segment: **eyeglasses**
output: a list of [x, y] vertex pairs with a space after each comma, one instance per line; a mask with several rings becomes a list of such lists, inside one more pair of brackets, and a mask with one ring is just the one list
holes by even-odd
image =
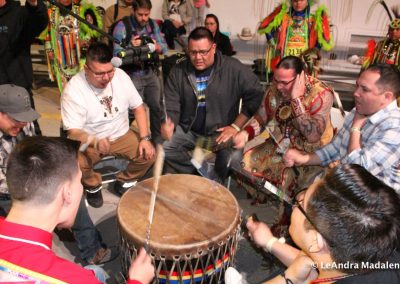
[[112, 76], [115, 72], [115, 68], [112, 69], [112, 70], [104, 72], [96, 72], [92, 70], [89, 66], [89, 65], [86, 64], [85, 66], [89, 69], [89, 71], [93, 73], [95, 77], [101, 78], [105, 76], [107, 74], [108, 76]]
[[213, 45], [211, 45], [211, 47], [207, 50], [198, 50], [200, 51], [190, 50], [188, 51], [190, 56], [195, 57], [198, 53], [200, 56], [204, 56], [203, 57], [207, 55], [210, 51], [212, 49]]
[[[330, 240], [330, 238], [327, 238], [317, 227], [306, 212], [302, 205], [302, 204], [304, 201], [304, 194], [300, 193], [293, 199], [292, 206], [292, 210], [293, 212], [295, 208], [298, 208], [300, 211], [305, 217], [308, 222], [313, 226], [315, 230], [319, 232], [326, 241], [331, 245], [333, 244]], [[300, 196], [300, 200], [296, 199]]]
[[273, 79], [273, 82], [277, 85], [282, 84], [280, 85], [286, 86], [292, 82], [296, 79], [296, 75], [294, 78], [288, 81], [280, 81], [276, 80], [275, 76]]

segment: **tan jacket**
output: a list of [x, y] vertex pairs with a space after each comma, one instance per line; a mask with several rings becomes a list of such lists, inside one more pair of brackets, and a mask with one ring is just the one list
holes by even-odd
[[117, 17], [114, 22], [114, 14], [115, 6], [114, 4], [107, 8], [104, 16], [103, 23], [103, 29], [107, 34], [109, 30], [109, 29], [113, 23], [121, 19], [126, 16], [130, 16], [132, 13], [132, 6], [126, 6], [125, 2], [123, 0], [119, 0], [118, 5], [118, 13]]
[[[192, 19], [193, 4], [192, 0], [181, 0], [181, 4], [179, 6], [179, 13], [183, 22], [183, 23], [186, 27], [191, 24], [190, 23]], [[169, 19], [169, 12], [168, 14], [169, 6], [169, 0], [165, 0], [163, 1], [162, 12], [162, 16], [163, 20]]]

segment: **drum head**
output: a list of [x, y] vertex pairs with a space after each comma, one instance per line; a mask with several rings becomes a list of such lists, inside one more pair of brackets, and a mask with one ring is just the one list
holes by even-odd
[[[228, 189], [217, 183], [202, 177], [182, 174], [161, 176], [155, 206], [153, 221], [151, 228], [150, 245], [151, 252], [157, 256], [172, 257], [179, 255], [201, 255], [204, 250], [208, 250], [218, 244], [226, 242], [237, 229], [240, 220], [239, 207], [235, 198]], [[154, 179], [152, 178], [141, 182], [122, 196], [117, 211], [117, 216], [122, 236], [130, 240], [138, 247], [143, 246], [145, 242], [146, 231], [148, 224], [148, 216], [150, 200]]]

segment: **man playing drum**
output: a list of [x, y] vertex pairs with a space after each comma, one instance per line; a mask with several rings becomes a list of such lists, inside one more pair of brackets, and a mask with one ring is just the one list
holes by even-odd
[[298, 57], [289, 56], [284, 58], [279, 62], [275, 71], [272, 86], [267, 90], [261, 105], [250, 124], [237, 134], [234, 138], [235, 148], [243, 148], [246, 142], [254, 138], [259, 132], [259, 126], [268, 127], [272, 125], [273, 129], [269, 131], [273, 139], [268, 139], [262, 144], [246, 152], [242, 164], [243, 172], [268, 181], [277, 187], [286, 191], [286, 195], [291, 197], [296, 189], [308, 188], [317, 174], [321, 171], [321, 167], [302, 167], [294, 171], [284, 165], [281, 151], [286, 149], [293, 148], [310, 153], [331, 141], [334, 132], [330, 119], [330, 112], [333, 101], [333, 91], [323, 83], [309, 75], [305, 75], [303, 62]]
[[[195, 169], [190, 162], [191, 156], [187, 153], [195, 148], [196, 141], [202, 138], [211, 139], [219, 144], [226, 142], [233, 137], [256, 111], [262, 97], [263, 90], [256, 76], [246, 67], [236, 59], [223, 55], [217, 50], [212, 33], [204, 27], [198, 27], [189, 34], [188, 45], [189, 60], [182, 61], [172, 69], [166, 82], [165, 93], [166, 114], [168, 118], [161, 128], [163, 137], [167, 140], [163, 145], [165, 152], [165, 164], [174, 171], [180, 173], [194, 173]], [[227, 162], [231, 155], [231, 149], [222, 149], [216, 152], [215, 169], [219, 181], [223, 182], [228, 173]]]
[[[107, 45], [99, 42], [90, 45], [87, 51], [87, 57], [84, 69], [72, 78], [65, 87], [61, 100], [61, 111], [64, 127], [71, 139], [78, 140], [83, 144], [89, 145], [80, 158], [80, 164], [83, 175], [82, 182], [85, 188], [88, 201], [93, 207], [101, 207], [103, 203], [101, 191], [102, 179], [100, 174], [93, 171], [93, 165], [105, 155], [117, 155], [128, 158], [130, 162], [125, 170], [117, 175], [117, 181], [114, 188], [117, 193], [122, 194], [132, 186], [132, 182], [144, 176], [154, 162], [155, 150], [150, 140], [146, 112], [141, 98], [131, 80], [123, 70], [116, 68], [111, 64], [112, 54]], [[128, 109], [132, 109], [139, 128], [139, 133], [129, 130]]]
[[[72, 226], [79, 207], [83, 191], [81, 181], [82, 174], [78, 165], [78, 154], [79, 142], [63, 138], [35, 137], [27, 137], [15, 147], [9, 158], [7, 166], [7, 181], [12, 201], [12, 207], [6, 219], [0, 219], [0, 279], [11, 282], [52, 283], [105, 283], [105, 273], [99, 266], [92, 266], [83, 268], [57, 256], [51, 251], [52, 241], [52, 233], [55, 227], [68, 228]], [[130, 267], [128, 275], [130, 284], [150, 283], [154, 275], [154, 268], [151, 262], [151, 257], [142, 249]]]

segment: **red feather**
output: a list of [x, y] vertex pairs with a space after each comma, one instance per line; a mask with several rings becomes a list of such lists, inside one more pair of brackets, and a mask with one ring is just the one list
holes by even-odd
[[278, 64], [281, 58], [280, 56], [277, 56], [271, 60], [271, 69], [273, 72], [276, 68], [276, 67]]
[[365, 58], [371, 60], [372, 60], [374, 53], [376, 45], [376, 44], [375, 40], [371, 39], [367, 42], [367, 49], [364, 55]]
[[322, 17], [323, 23], [322, 21], [322, 26], [324, 38], [327, 42], [330, 40], [330, 35], [329, 22], [328, 17], [326, 13], [323, 13]]
[[280, 5], [269, 15], [262, 21], [259, 27], [259, 29], [263, 29], [269, 25], [280, 11], [281, 11], [282, 7], [282, 5]]

